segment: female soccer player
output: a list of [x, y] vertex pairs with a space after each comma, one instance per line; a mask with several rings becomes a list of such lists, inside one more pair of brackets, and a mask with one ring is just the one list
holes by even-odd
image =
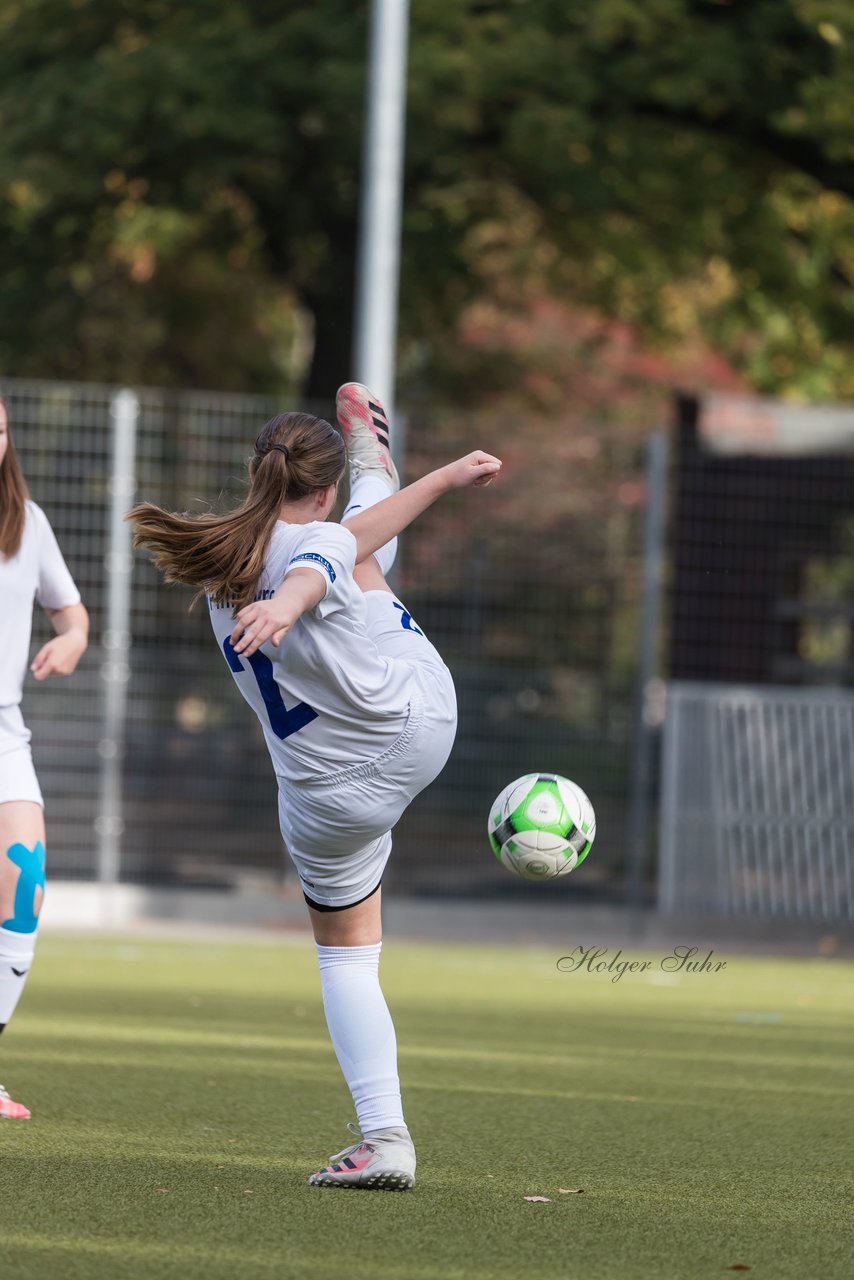
[[[88, 617], [44, 512], [30, 499], [10, 434], [6, 407], [0, 399], [0, 699], [0, 1033], [8, 1023], [20, 997], [32, 962], [45, 881], [45, 832], [42, 797], [33, 766], [29, 742], [31, 737], [22, 719], [20, 704], [31, 635], [34, 597], [46, 609], [57, 635], [40, 649], [30, 667], [39, 682], [54, 674], [71, 675], [88, 644]], [[0, 1118], [27, 1119], [31, 1112], [0, 1087]]]
[[[411, 800], [439, 774], [450, 752], [456, 728], [456, 697], [448, 668], [384, 580], [396, 552], [396, 536], [445, 491], [491, 481], [501, 461], [479, 450], [431, 473], [401, 491], [389, 449], [389, 424], [379, 400], [358, 383], [340, 388], [336, 406], [343, 437], [325, 421], [302, 413], [282, 413], [261, 429], [249, 467], [251, 489], [244, 503], [228, 515], [177, 516], [146, 503], [134, 508], [135, 542], [148, 547], [168, 580], [192, 584], [206, 591], [215, 638], [243, 696], [259, 717], [278, 781], [280, 827], [301, 881], [318, 950], [324, 1008], [333, 1045], [355, 1104], [358, 1140], [308, 1180], [310, 1185], [407, 1191], [414, 1184], [415, 1152], [402, 1112], [395, 1032], [377, 977], [381, 942], [380, 882], [391, 847], [391, 830]], [[350, 465], [350, 500], [340, 524], [327, 521], [347, 459]]]

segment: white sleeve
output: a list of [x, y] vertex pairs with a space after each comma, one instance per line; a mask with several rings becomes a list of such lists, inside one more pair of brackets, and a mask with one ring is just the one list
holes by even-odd
[[353, 587], [352, 575], [355, 565], [356, 541], [353, 535], [340, 524], [328, 522], [314, 522], [309, 525], [296, 550], [289, 560], [286, 572], [295, 568], [312, 568], [322, 575], [326, 583], [326, 591], [314, 611], [318, 617], [323, 618], [344, 607], [349, 601]]
[[36, 598], [42, 607], [49, 610], [57, 610], [80, 603], [80, 594], [68, 569], [48, 519], [40, 507], [31, 502], [30, 509], [36, 524], [38, 539], [38, 581], [36, 591]]

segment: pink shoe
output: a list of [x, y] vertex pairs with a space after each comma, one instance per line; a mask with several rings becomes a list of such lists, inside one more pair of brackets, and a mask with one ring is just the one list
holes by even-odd
[[27, 1119], [31, 1117], [30, 1111], [23, 1105], [14, 1101], [4, 1087], [0, 1084], [0, 1118], [15, 1119]]
[[355, 1188], [370, 1190], [405, 1191], [414, 1187], [416, 1160], [414, 1147], [407, 1128], [389, 1128], [364, 1139], [353, 1124], [347, 1126], [360, 1140], [332, 1157], [328, 1166], [308, 1178], [308, 1186]]
[[351, 472], [377, 472], [384, 475], [391, 483], [393, 493], [400, 487], [399, 478], [390, 453], [390, 428], [386, 413], [379, 399], [360, 383], [351, 382], [340, 387], [336, 396], [336, 413], [346, 446]]

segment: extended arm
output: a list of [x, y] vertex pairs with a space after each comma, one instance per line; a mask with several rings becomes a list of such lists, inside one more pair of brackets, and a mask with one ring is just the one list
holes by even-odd
[[361, 563], [400, 533], [441, 496], [452, 489], [490, 483], [502, 465], [497, 458], [477, 450], [465, 457], [427, 474], [410, 485], [348, 520], [346, 526], [356, 539], [357, 545], [356, 563]]
[[[346, 526], [357, 542], [356, 564], [362, 562], [404, 529], [439, 497], [452, 489], [471, 485], [482, 486], [488, 484], [500, 470], [500, 460], [479, 450], [430, 473], [406, 488], [371, 507], [348, 521]], [[325, 595], [325, 582], [314, 569], [291, 570], [270, 600], [253, 602], [238, 612], [231, 640], [234, 650], [249, 657], [269, 638], [277, 645], [301, 614], [318, 603]], [[310, 586], [306, 583], [305, 596], [297, 597], [291, 583], [304, 575], [314, 581]]]
[[38, 651], [30, 667], [36, 679], [42, 681], [54, 674], [69, 675], [74, 671], [88, 644], [89, 620], [87, 611], [81, 603], [56, 610], [46, 610], [57, 634]]
[[326, 586], [325, 580], [319, 572], [308, 568], [297, 568], [289, 571], [271, 600], [253, 602], [238, 612], [231, 638], [232, 645], [236, 653], [250, 656], [271, 636], [277, 646], [302, 614], [319, 603], [325, 594]]

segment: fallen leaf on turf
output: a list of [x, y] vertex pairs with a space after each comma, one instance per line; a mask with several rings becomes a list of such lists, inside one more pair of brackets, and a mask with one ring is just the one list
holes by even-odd
[[169, 1188], [162, 1187], [158, 1187], [154, 1189], [156, 1193], [168, 1193]]
[[524, 1199], [530, 1202], [537, 1202], [550, 1203], [551, 1201], [549, 1198], [541, 1196], [525, 1196]]
[[583, 1193], [584, 1189], [582, 1188], [558, 1188], [560, 1194], [579, 1194]]
[[738, 1263], [730, 1266], [726, 1269], [730, 1271], [748, 1271], [752, 1269], [750, 1265]]

